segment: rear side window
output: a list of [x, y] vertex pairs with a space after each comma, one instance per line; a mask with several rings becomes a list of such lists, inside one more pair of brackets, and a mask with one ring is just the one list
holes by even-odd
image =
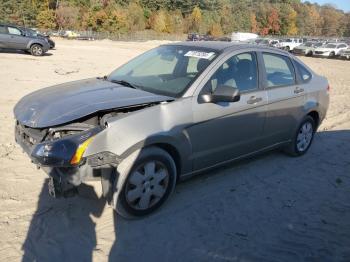
[[295, 63], [296, 65], [300, 75], [300, 79], [304, 82], [309, 82], [307, 81], [311, 80], [312, 74], [302, 65], [299, 63], [297, 62]]
[[295, 83], [294, 69], [291, 61], [288, 57], [276, 54], [264, 53], [263, 56], [266, 71], [267, 83], [267, 87], [278, 87], [283, 86], [294, 85]]
[[5, 26], [1, 26], [0, 24], [0, 34], [7, 34], [7, 30]]

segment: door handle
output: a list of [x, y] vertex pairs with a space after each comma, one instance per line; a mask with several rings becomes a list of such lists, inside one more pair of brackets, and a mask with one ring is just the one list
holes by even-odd
[[295, 94], [298, 94], [304, 92], [304, 89], [299, 87], [297, 87], [294, 91]]
[[254, 96], [250, 97], [250, 98], [247, 102], [247, 104], [254, 104], [258, 103], [262, 101], [262, 98], [261, 97], [257, 97]]

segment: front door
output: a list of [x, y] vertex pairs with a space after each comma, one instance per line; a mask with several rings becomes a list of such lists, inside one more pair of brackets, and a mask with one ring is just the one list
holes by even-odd
[[198, 170], [218, 164], [258, 150], [263, 145], [261, 140], [266, 111], [267, 96], [266, 91], [259, 88], [259, 82], [257, 56], [255, 52], [246, 52], [231, 57], [223, 62], [204, 87], [199, 96], [212, 92], [221, 85], [229, 86], [240, 90], [241, 96], [239, 102], [223, 103], [205, 103], [198, 99], [194, 99], [193, 111], [194, 123], [187, 131], [192, 145], [193, 152], [192, 157], [194, 170]]

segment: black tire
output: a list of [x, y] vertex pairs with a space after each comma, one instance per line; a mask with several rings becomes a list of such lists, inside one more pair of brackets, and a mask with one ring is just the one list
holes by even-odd
[[[302, 120], [294, 134], [292, 140], [284, 149], [284, 150], [288, 155], [293, 156], [295, 157], [304, 155], [309, 149], [312, 143], [316, 129], [316, 125], [314, 119], [310, 116], [308, 115]], [[311, 139], [307, 146], [302, 150], [301, 151], [298, 147], [298, 136], [301, 131], [302, 127], [307, 123], [310, 123], [312, 127], [312, 134]]]
[[33, 44], [30, 48], [30, 53], [34, 56], [42, 56], [44, 53], [43, 47], [41, 45], [37, 44]]
[[335, 58], [335, 53], [333, 52], [330, 53], [330, 58]]
[[289, 52], [290, 51], [290, 47], [288, 45], [286, 48], [285, 46], [285, 51]]
[[[118, 193], [114, 193], [113, 200], [113, 205], [118, 214], [127, 219], [144, 216], [153, 212], [161, 206], [169, 197], [174, 190], [176, 183], [177, 172], [175, 163], [172, 157], [167, 152], [160, 148], [156, 147], [149, 147], [143, 149], [137, 153], [137, 156], [131, 156], [122, 162], [126, 161], [123, 166], [116, 168], [120, 178], [125, 178], [122, 185], [122, 190]], [[133, 190], [137, 187], [128, 182], [132, 174], [137, 171], [149, 162], [154, 162], [160, 165], [167, 170], [167, 182], [162, 186], [166, 188], [163, 196], [157, 200], [157, 202], [151, 206], [145, 209], [140, 209], [133, 207], [140, 204], [137, 201], [141, 202], [141, 197], [138, 201], [137, 198], [131, 205], [127, 198], [127, 193]], [[145, 180], [142, 185], [145, 189]], [[133, 185], [133, 189], [129, 187]], [[152, 190], [152, 187], [147, 190]], [[150, 199], [149, 203], [151, 203]]]

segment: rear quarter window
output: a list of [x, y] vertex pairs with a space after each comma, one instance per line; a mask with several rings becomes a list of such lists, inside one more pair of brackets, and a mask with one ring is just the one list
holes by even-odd
[[301, 81], [305, 83], [310, 81], [312, 77], [312, 75], [310, 71], [306, 69], [303, 65], [298, 62], [295, 62], [298, 72], [300, 76]]

